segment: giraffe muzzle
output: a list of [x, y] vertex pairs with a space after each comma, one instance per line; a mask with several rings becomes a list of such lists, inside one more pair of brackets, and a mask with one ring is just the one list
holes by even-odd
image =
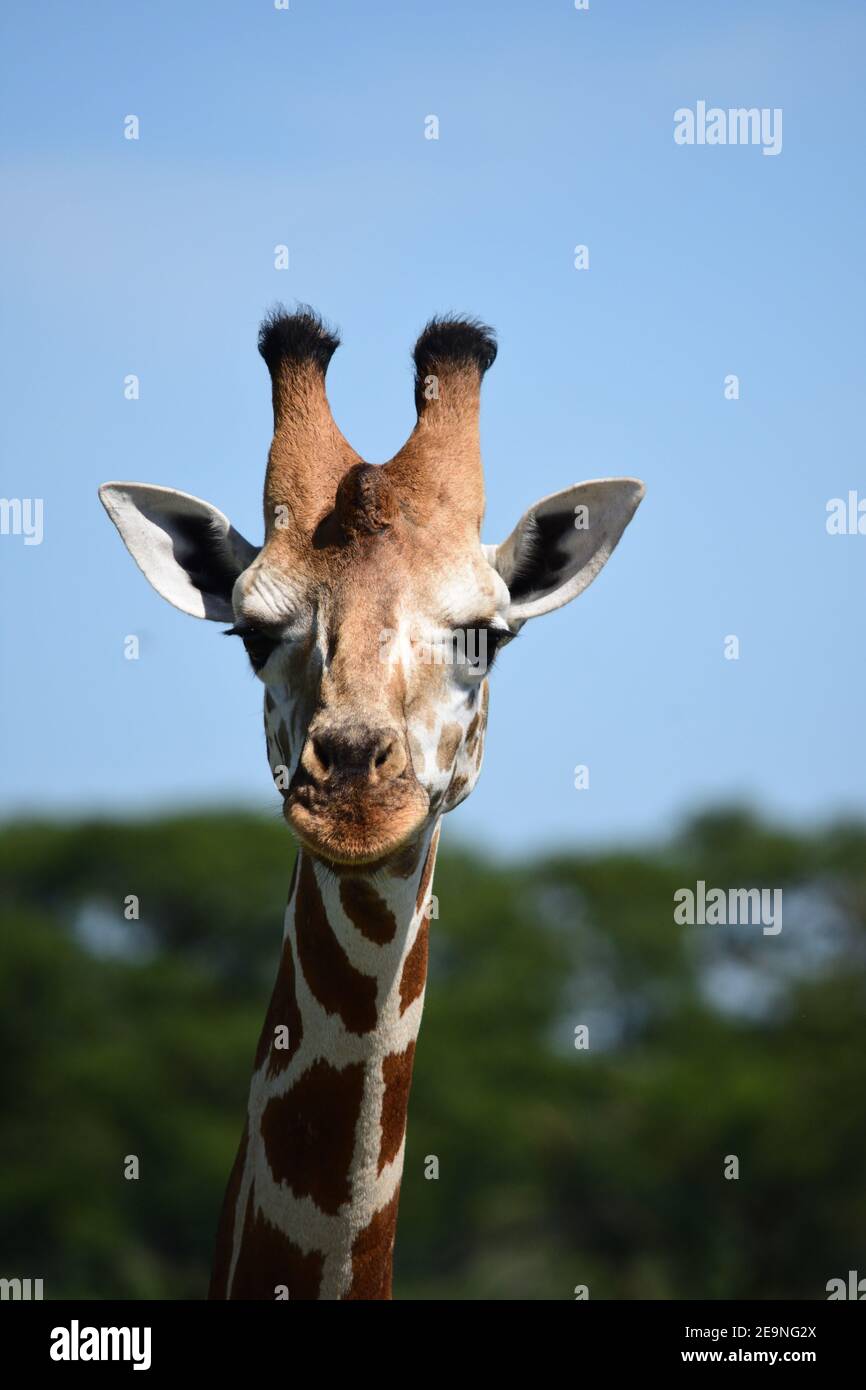
[[284, 802], [284, 817], [302, 843], [322, 858], [345, 863], [372, 862], [397, 850], [418, 831], [430, 812], [429, 796], [416, 779], [403, 735], [393, 727], [372, 728], [358, 726], [322, 727], [309, 735]]

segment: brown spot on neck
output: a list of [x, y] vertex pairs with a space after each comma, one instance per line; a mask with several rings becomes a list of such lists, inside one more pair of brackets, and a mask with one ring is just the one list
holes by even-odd
[[352, 1249], [352, 1283], [345, 1296], [345, 1300], [387, 1300], [391, 1298], [392, 1288], [393, 1250], [399, 1200], [399, 1186], [390, 1202], [376, 1213], [355, 1239]]
[[426, 914], [420, 921], [414, 942], [405, 959], [400, 981], [400, 1010], [401, 1016], [423, 992], [426, 982], [428, 959], [428, 941], [429, 923]]
[[[415, 939], [404, 961], [400, 982], [400, 1010], [401, 1016], [423, 992], [426, 983], [429, 946], [429, 915], [425, 912], [418, 925]], [[421, 874], [416, 897], [416, 912], [421, 912], [427, 900], [436, 859], [439, 837], [438, 825], [432, 838], [423, 870]]]
[[[303, 1031], [302, 1017], [296, 999], [294, 963], [291, 942], [288, 936], [284, 940], [278, 974], [259, 1041], [253, 1068], [258, 1071], [265, 1059], [269, 1055], [268, 1077], [273, 1077], [282, 1072], [300, 1047]], [[277, 1027], [284, 1027], [288, 1034], [285, 1046], [276, 1046], [276, 1031]]]
[[374, 1030], [377, 1020], [376, 1002], [377, 986], [375, 978], [358, 971], [348, 959], [329, 922], [312, 863], [308, 855], [302, 852], [295, 906], [295, 927], [299, 964], [311, 992], [326, 1011], [339, 1016], [348, 1031], [360, 1035]]
[[262, 1115], [261, 1134], [267, 1159], [275, 1181], [287, 1183], [297, 1197], [310, 1196], [322, 1212], [333, 1215], [351, 1198], [350, 1171], [364, 1088], [364, 1063], [352, 1063], [339, 1070], [319, 1057], [286, 1092], [269, 1100]]
[[344, 878], [340, 884], [340, 900], [346, 915], [356, 928], [368, 939], [382, 946], [393, 940], [397, 930], [396, 919], [369, 880], [358, 878]]
[[270, 1224], [261, 1212], [255, 1209], [253, 1189], [250, 1190], [241, 1245], [229, 1296], [233, 1300], [275, 1300], [277, 1287], [285, 1286], [290, 1301], [309, 1301], [319, 1299], [324, 1258], [317, 1250], [305, 1254], [282, 1232]]
[[405, 1131], [415, 1051], [415, 1042], [408, 1044], [404, 1051], [390, 1054], [383, 1059], [382, 1068], [384, 1087], [382, 1105], [380, 1149], [377, 1172], [382, 1173], [387, 1164], [393, 1161], [399, 1151]]
[[426, 899], [429, 890], [435, 863], [438, 846], [440, 830], [438, 824], [432, 837], [424, 867], [420, 878], [416, 901], [416, 911], [420, 911]]

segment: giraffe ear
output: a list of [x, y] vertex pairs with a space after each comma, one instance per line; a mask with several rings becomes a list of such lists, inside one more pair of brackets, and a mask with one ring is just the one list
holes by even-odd
[[489, 553], [489, 560], [507, 584], [511, 596], [508, 623], [520, 623], [563, 606], [586, 589], [605, 564], [644, 495], [644, 484], [629, 478], [587, 481], [542, 499], [526, 512], [508, 538]]
[[227, 518], [209, 503], [170, 488], [127, 482], [112, 482], [101, 485], [99, 496], [134, 560], [155, 590], [180, 610], [193, 616], [222, 622], [234, 620], [231, 599], [233, 584], [259, 552], [231, 526]]

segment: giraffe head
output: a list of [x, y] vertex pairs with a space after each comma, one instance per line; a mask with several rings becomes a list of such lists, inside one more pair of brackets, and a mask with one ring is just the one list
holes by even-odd
[[584, 482], [536, 502], [499, 546], [480, 543], [484, 496], [478, 429], [480, 382], [497, 354], [492, 331], [470, 319], [440, 318], [427, 325], [414, 350], [417, 422], [406, 444], [386, 465], [368, 465], [354, 452], [332, 419], [325, 392], [325, 372], [338, 340], [311, 310], [275, 313], [263, 323], [258, 344], [271, 376], [275, 427], [264, 487], [264, 542], [259, 548], [245, 540], [215, 506], [170, 488], [119, 482], [103, 484], [99, 495], [138, 566], [159, 594], [188, 614], [231, 625], [265, 689], [265, 719], [270, 763], [289, 824], [304, 846], [334, 864], [376, 863], [421, 840], [425, 830], [470, 793], [480, 771], [491, 663], [528, 620], [558, 608], [582, 592], [604, 565], [643, 496], [643, 484], [631, 478]]

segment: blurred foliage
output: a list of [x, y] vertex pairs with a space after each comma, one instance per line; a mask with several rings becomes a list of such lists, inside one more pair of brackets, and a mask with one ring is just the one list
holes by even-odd
[[[863, 1267], [866, 1249], [866, 826], [850, 823], [800, 835], [766, 826], [740, 810], [696, 817], [669, 845], [624, 853], [561, 854], [536, 861], [499, 863], [466, 850], [443, 849], [434, 885], [441, 911], [432, 931], [430, 982], [416, 1063], [397, 1247], [396, 1297], [562, 1299], [586, 1283], [593, 1298], [824, 1298], [826, 1280]], [[293, 850], [280, 822], [229, 812], [133, 823], [11, 823], [1, 830], [0, 1013], [0, 1275], [44, 1278], [47, 1297], [202, 1298], [219, 1206], [243, 1119], [251, 1062], [274, 974]], [[700, 879], [715, 887], [783, 887], [783, 931], [766, 937], [759, 927], [674, 926], [673, 892]], [[140, 897], [141, 921], [123, 920], [129, 893]], [[122, 1177], [127, 1154], [140, 1157], [140, 1181]], [[739, 1156], [740, 1179], [724, 1179], [725, 1155]], [[574, 1048], [575, 1027], [589, 1025], [589, 1050]], [[440, 1159], [439, 1181], [423, 1177], [428, 1154]]]

